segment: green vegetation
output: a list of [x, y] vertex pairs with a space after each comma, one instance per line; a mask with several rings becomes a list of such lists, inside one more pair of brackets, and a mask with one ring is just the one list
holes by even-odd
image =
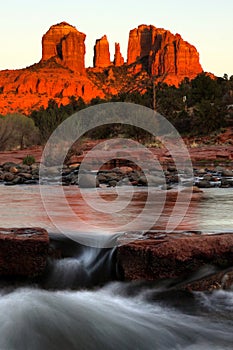
[[41, 107], [39, 111], [33, 111], [30, 117], [34, 122], [36, 126], [39, 130], [40, 136], [40, 141], [42, 144], [46, 142], [52, 133], [57, 127], [61, 123], [68, 117], [74, 113], [86, 107], [86, 106], [82, 98], [80, 98], [77, 100], [72, 96], [68, 105], [64, 106], [62, 104], [59, 108], [55, 100], [50, 100], [47, 108]]
[[[194, 80], [185, 79], [178, 88], [174, 86], [169, 86], [164, 83], [159, 83], [153, 88], [152, 80], [148, 82], [147, 86], [144, 90], [144, 94], [134, 91], [130, 93], [122, 91], [120, 94], [104, 100], [98, 97], [94, 98], [87, 104], [81, 99], [71, 95], [69, 104], [58, 106], [55, 100], [50, 100], [47, 108], [41, 107], [38, 111], [33, 111], [28, 118], [20, 114], [14, 114], [0, 117], [0, 150], [19, 148], [24, 148], [38, 143], [44, 144], [58, 125], [71, 115], [85, 108], [106, 102], [129, 102], [142, 105], [151, 108], [155, 106], [157, 111], [168, 119], [182, 135], [195, 136], [204, 136], [222, 130], [228, 126], [233, 126], [233, 75], [229, 79], [226, 74], [221, 78], [212, 79], [211, 77], [205, 74], [200, 74]], [[119, 124], [101, 126], [83, 136], [90, 138], [97, 139], [120, 136], [121, 137], [129, 137], [141, 142], [148, 144], [153, 144], [157, 141], [152, 138], [150, 134], [136, 127]]]
[[34, 156], [30, 155], [27, 155], [23, 160], [23, 164], [26, 165], [30, 166], [31, 165], [35, 163], [35, 159]]
[[[84, 108], [106, 102], [129, 102], [142, 105], [151, 108], [155, 105], [157, 111], [167, 118], [177, 129], [182, 135], [199, 136], [206, 135], [219, 130], [227, 126], [233, 125], [233, 108], [228, 107], [233, 104], [233, 76], [229, 79], [227, 75], [222, 78], [213, 79], [204, 73], [199, 75], [191, 81], [187, 78], [182, 82], [178, 88], [174, 86], [169, 86], [164, 83], [160, 83], [153, 89], [152, 83], [148, 85], [145, 93], [141, 94], [135, 91], [131, 93], [123, 92], [104, 101], [98, 97], [92, 99], [89, 104], [85, 104], [81, 97], [77, 100], [72, 96], [68, 105], [58, 107], [55, 101], [51, 100], [47, 109], [42, 108], [38, 111], [32, 113], [31, 117], [40, 131], [41, 141], [45, 142], [54, 129], [65, 119], [72, 114]], [[106, 125], [93, 130], [86, 136], [96, 139], [119, 136], [124, 137], [130, 137], [140, 141], [148, 143], [153, 142], [149, 134], [144, 131], [131, 126], [123, 126], [119, 124], [115, 124], [110, 127]]]
[[39, 140], [39, 131], [35, 125], [32, 119], [20, 114], [10, 114], [0, 118], [0, 150], [19, 149], [17, 148], [23, 149], [33, 145], [38, 144]]
[[233, 75], [229, 80], [226, 75], [222, 78], [213, 79], [207, 75], [201, 74], [191, 81], [187, 79], [177, 88], [173, 86], [169, 87], [167, 86], [157, 87], [157, 111], [166, 116], [171, 123], [176, 127], [181, 134], [195, 135], [208, 135], [211, 133], [227, 126], [231, 126], [233, 117], [232, 110], [229, 106], [233, 103]]

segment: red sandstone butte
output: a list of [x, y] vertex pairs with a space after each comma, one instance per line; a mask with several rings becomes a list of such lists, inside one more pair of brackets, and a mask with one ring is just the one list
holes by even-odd
[[124, 59], [121, 53], [120, 49], [120, 45], [119, 43], [115, 43], [115, 48], [114, 63], [115, 66], [122, 66], [124, 63]]
[[168, 30], [157, 28], [153, 26], [141, 25], [138, 28], [131, 30], [129, 35], [127, 65], [139, 62], [143, 59], [145, 60], [149, 72], [152, 76], [159, 77], [164, 81], [168, 83], [177, 85], [180, 82], [186, 77], [193, 78], [203, 71], [199, 61], [199, 55], [195, 47], [182, 39], [182, 37], [178, 34], [174, 35]]
[[87, 102], [96, 97], [104, 98], [105, 94], [101, 88], [96, 86], [86, 75], [82, 75], [78, 72], [72, 72], [71, 70], [56, 64], [55, 62], [46, 61], [46, 62], [35, 65], [26, 69], [7, 71], [0, 71], [0, 80], [4, 90], [2, 94], [0, 94], [0, 114], [14, 113], [16, 112], [28, 114], [33, 110], [37, 110], [42, 106], [46, 108], [50, 99], [55, 100], [60, 106], [61, 102], [64, 105], [70, 103], [70, 96], [82, 97]]
[[48, 257], [49, 243], [49, 238], [46, 230], [39, 228], [11, 228], [13, 229], [0, 228], [0, 276], [17, 276], [34, 277], [42, 274], [45, 269]]
[[204, 266], [211, 265], [221, 268], [233, 267], [233, 234], [223, 234], [207, 235], [191, 234], [187, 235], [183, 234], [150, 234], [149, 232], [147, 239], [134, 242], [118, 247], [118, 261], [123, 270], [124, 276], [126, 280], [141, 280], [156, 281], [169, 278], [186, 278]]
[[[174, 35], [167, 30], [144, 25], [132, 30], [129, 35], [128, 58], [126, 65], [120, 51], [120, 46], [116, 42], [114, 64], [110, 60], [109, 45], [106, 35], [96, 41], [94, 63], [94, 68], [85, 68], [85, 39], [86, 35], [80, 32], [73, 26], [65, 22], [51, 26], [42, 39], [42, 58], [40, 62], [24, 69], [0, 71], [0, 114], [17, 113], [30, 114], [32, 110], [37, 110], [42, 106], [46, 108], [50, 99], [55, 100], [59, 106], [69, 104], [71, 96], [80, 97], [87, 103], [97, 97], [105, 99], [123, 92], [127, 94], [136, 91], [142, 94], [146, 92], [146, 88], [155, 78], [157, 82], [165, 82], [170, 85], [177, 85], [186, 77], [191, 79], [203, 71], [199, 62], [199, 55], [195, 47], [184, 41], [179, 34]], [[124, 64], [124, 73], [119, 67]]]
[[43, 36], [42, 41], [42, 62], [54, 58], [57, 62], [65, 67], [69, 68], [82, 74], [85, 73], [85, 65], [84, 61], [85, 53], [85, 41], [86, 35], [80, 32], [74, 27], [65, 22], [64, 22], [51, 26], [47, 33]]
[[109, 43], [106, 35], [104, 35], [101, 39], [97, 39], [96, 42], [94, 49], [94, 67], [99, 68], [105, 68], [110, 66], [111, 65], [109, 47]]

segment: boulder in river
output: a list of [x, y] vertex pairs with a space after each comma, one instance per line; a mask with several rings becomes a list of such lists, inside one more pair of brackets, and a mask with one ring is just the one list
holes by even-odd
[[118, 262], [121, 267], [126, 280], [138, 280], [157, 281], [162, 279], [177, 278], [186, 278], [206, 265], [211, 265], [222, 270], [233, 266], [233, 234], [208, 234], [180, 233], [164, 234], [148, 233], [144, 240], [138, 240], [118, 247]]
[[49, 247], [49, 239], [47, 231], [41, 228], [0, 228], [0, 276], [16, 276], [33, 277], [41, 275], [45, 269], [47, 262]]
[[82, 188], [94, 188], [99, 187], [99, 182], [98, 178], [94, 175], [90, 174], [83, 174], [78, 177], [79, 182], [79, 187]]

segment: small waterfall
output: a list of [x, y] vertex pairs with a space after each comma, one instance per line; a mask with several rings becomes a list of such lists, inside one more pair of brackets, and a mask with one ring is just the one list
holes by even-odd
[[90, 288], [94, 286], [99, 286], [105, 283], [117, 279], [117, 273], [116, 248], [109, 249], [103, 248], [96, 248], [83, 246], [71, 240], [66, 237], [58, 238], [53, 237], [52, 242], [53, 247], [61, 251], [62, 257], [61, 259], [49, 259], [46, 273], [42, 281], [42, 286], [47, 289], [57, 289], [55, 290], [71, 289]]
[[115, 249], [102, 249], [83, 246], [64, 237], [52, 237], [52, 243], [53, 249], [60, 250], [63, 258], [50, 260], [46, 274], [37, 286], [31, 286], [0, 289], [0, 350], [115, 350], [119, 349], [130, 350], [232, 350], [233, 346], [232, 332], [233, 320], [232, 315], [233, 293], [221, 291], [213, 294], [195, 293], [185, 294], [172, 288], [166, 292], [166, 285], [156, 285], [139, 282], [134, 283], [108, 282], [116, 278], [117, 269]]

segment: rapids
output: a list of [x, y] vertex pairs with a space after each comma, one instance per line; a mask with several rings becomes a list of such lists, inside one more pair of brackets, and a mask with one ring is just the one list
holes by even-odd
[[[113, 282], [119, 275], [115, 259], [115, 250], [86, 247], [81, 247], [77, 243], [59, 237], [55, 227], [49, 220], [41, 202], [38, 188], [25, 186], [10, 188], [0, 186], [0, 194], [1, 226], [9, 227], [32, 226], [41, 226], [47, 228], [54, 242], [63, 246], [65, 259], [49, 262], [47, 272], [43, 279], [32, 284], [22, 282], [0, 281], [0, 350], [142, 350], [229, 350], [233, 348], [233, 291], [218, 291], [211, 293], [196, 293], [180, 292], [165, 285], [151, 284], [141, 282], [135, 283]], [[205, 192], [204, 197], [191, 206], [180, 227], [188, 229], [193, 228], [206, 231], [215, 229], [224, 231], [232, 229], [232, 215], [233, 191], [229, 190], [212, 189]], [[71, 190], [66, 189], [71, 204], [79, 214], [91, 219], [91, 212], [84, 213], [78, 191], [74, 197]], [[65, 228], [68, 218], [62, 216], [62, 207], [56, 197], [56, 188], [51, 193], [51, 200]], [[99, 229], [102, 225], [107, 229], [105, 215], [95, 215]], [[142, 203], [143, 190], [139, 190], [136, 212]], [[131, 215], [135, 215], [132, 205], [122, 220], [128, 220]], [[162, 214], [161, 222], [166, 221], [170, 206]], [[103, 195], [112, 197], [111, 190], [106, 189]], [[75, 228], [75, 222], [69, 222], [68, 228]], [[112, 224], [116, 223], [119, 218], [113, 217]], [[91, 192], [87, 190], [87, 196], [92, 196]], [[106, 241], [112, 237], [105, 236]]]

